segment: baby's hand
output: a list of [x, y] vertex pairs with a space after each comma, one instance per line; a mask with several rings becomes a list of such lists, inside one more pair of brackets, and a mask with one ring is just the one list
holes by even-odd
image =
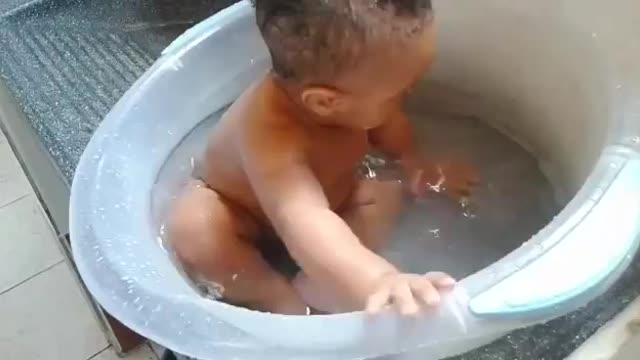
[[446, 274], [438, 272], [434, 272], [423, 275], [400, 273], [395, 273], [384, 275], [378, 280], [373, 292], [367, 300], [366, 311], [370, 313], [378, 313], [388, 305], [395, 307], [401, 314], [409, 316], [416, 315], [420, 310], [422, 304], [429, 306], [435, 306], [439, 304], [441, 300], [440, 291], [454, 286], [456, 282], [453, 278]]
[[473, 189], [479, 182], [479, 177], [475, 168], [468, 163], [451, 161], [435, 162], [414, 161], [409, 163], [406, 167], [411, 192], [414, 196], [421, 197], [430, 191], [437, 192], [442, 192], [455, 199], [459, 200], [470, 196]]

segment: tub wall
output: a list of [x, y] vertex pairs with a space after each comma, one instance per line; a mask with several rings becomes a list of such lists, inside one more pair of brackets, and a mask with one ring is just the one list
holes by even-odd
[[[542, 168], [553, 183], [560, 201], [566, 202], [576, 193], [595, 164], [612, 124], [609, 106], [609, 90], [616, 87], [607, 69], [606, 56], [599, 47], [599, 34], [595, 25], [593, 33], [574, 24], [590, 24], [591, 20], [573, 21], [576, 17], [597, 18], [598, 14], [590, 10], [603, 4], [593, 1], [537, 1], [534, 10], [530, 3], [497, 0], [491, 1], [459, 0], [454, 2], [440, 1], [435, 2], [438, 33], [438, 54], [429, 85], [424, 90], [431, 94], [429, 106], [444, 111], [478, 116], [513, 137], [537, 156]], [[629, 7], [639, 7], [630, 3]]]

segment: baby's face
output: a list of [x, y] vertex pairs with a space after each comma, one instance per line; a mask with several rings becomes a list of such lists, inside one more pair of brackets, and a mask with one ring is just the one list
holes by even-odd
[[423, 33], [411, 38], [407, 43], [400, 46], [392, 46], [385, 49], [380, 49], [357, 69], [341, 79], [347, 104], [342, 122], [348, 122], [344, 125], [354, 128], [367, 129], [374, 128], [383, 124], [393, 112], [399, 109], [407, 95], [417, 82], [421, 79], [432, 63], [434, 55], [435, 41], [433, 26], [428, 26]]

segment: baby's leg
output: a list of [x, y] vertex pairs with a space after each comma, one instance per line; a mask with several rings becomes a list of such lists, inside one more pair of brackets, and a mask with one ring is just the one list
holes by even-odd
[[[391, 181], [361, 180], [357, 186], [346, 208], [340, 214], [364, 246], [377, 253], [389, 236], [401, 208], [402, 202], [402, 189], [400, 183]], [[342, 306], [343, 301], [326, 291], [321, 284], [315, 284], [305, 274], [301, 273], [294, 279], [294, 285], [303, 298], [309, 305], [318, 310], [328, 312], [337, 312], [353, 310]]]
[[395, 181], [380, 181], [363, 179], [358, 184], [353, 194], [347, 207], [341, 212], [341, 216], [355, 234], [360, 240], [364, 246], [376, 252], [382, 247], [388, 238], [400, 212], [402, 204], [402, 188], [400, 183]]
[[267, 264], [251, 240], [257, 234], [258, 226], [247, 216], [229, 206], [216, 192], [208, 188], [201, 182], [195, 182], [175, 203], [168, 224], [169, 238], [176, 255], [190, 275], [202, 277], [224, 287], [223, 297], [226, 301], [247, 306], [258, 310], [289, 314], [306, 314], [307, 308], [289, 282]]

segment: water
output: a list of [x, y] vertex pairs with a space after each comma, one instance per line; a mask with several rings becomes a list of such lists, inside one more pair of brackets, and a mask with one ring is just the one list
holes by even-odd
[[401, 269], [411, 272], [444, 271], [460, 279], [472, 274], [494, 262], [518, 247], [549, 222], [560, 209], [554, 198], [554, 192], [550, 183], [541, 172], [535, 158], [516, 143], [482, 121], [472, 116], [430, 115], [409, 112], [423, 153], [431, 158], [458, 159], [467, 160], [476, 166], [480, 172], [481, 182], [470, 199], [457, 203], [439, 194], [433, 194], [425, 200], [411, 203], [406, 206], [392, 239], [382, 254]]
[[[514, 142], [476, 118], [468, 116], [438, 116], [410, 113], [424, 154], [431, 158], [466, 159], [478, 167], [482, 181], [468, 202], [457, 203], [439, 194], [432, 194], [425, 200], [407, 203], [392, 238], [381, 254], [402, 269], [412, 272], [445, 271], [460, 279], [482, 269], [518, 247], [552, 219], [560, 207], [555, 203], [551, 186], [539, 169], [535, 158]], [[187, 136], [170, 157], [160, 173], [153, 194], [152, 214], [159, 229], [166, 214], [167, 208], [188, 180], [205, 147], [208, 131], [220, 116], [219, 111], [205, 120]], [[368, 158], [365, 175], [374, 176], [377, 168], [388, 166], [390, 162], [377, 158]]]

